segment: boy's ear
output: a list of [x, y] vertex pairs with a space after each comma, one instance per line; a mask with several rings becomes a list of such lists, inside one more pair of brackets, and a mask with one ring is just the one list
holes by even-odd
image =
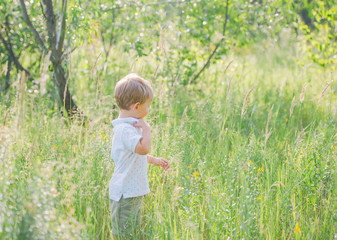
[[134, 104], [134, 109], [136, 109], [137, 110], [140, 104], [139, 102], [138, 102]]

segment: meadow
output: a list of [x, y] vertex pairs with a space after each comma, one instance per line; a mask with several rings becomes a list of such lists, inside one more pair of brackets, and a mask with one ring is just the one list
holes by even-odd
[[[336, 129], [337, 99], [336, 71], [320, 67], [305, 59], [297, 44], [267, 42], [244, 49], [233, 49], [224, 57], [211, 65], [195, 83], [184, 85], [167, 61], [160, 62], [151, 55], [141, 57], [135, 61], [135, 54], [123, 52], [116, 47], [107, 61], [98, 57], [100, 51], [93, 45], [76, 50], [72, 56], [72, 80], [69, 85], [80, 108], [90, 120], [87, 124], [72, 123], [61, 115], [56, 102], [52, 101], [54, 92], [51, 80], [48, 94], [41, 95], [37, 84], [27, 86], [24, 76], [19, 75], [16, 84], [2, 99], [0, 107], [0, 227], [0, 239], [110, 239], [110, 228], [108, 186], [114, 167], [110, 154], [112, 131], [111, 121], [118, 116], [118, 110], [114, 104], [113, 91], [115, 83], [132, 69], [152, 83], [155, 95], [147, 121], [151, 124], [153, 137], [151, 155], [164, 157], [170, 161], [171, 169], [167, 172], [149, 165], [148, 171], [151, 193], [146, 196], [143, 211], [141, 236], [145, 239], [337, 239], [337, 227], [336, 203], [337, 195], [337, 133]], [[153, 77], [158, 65], [158, 74]]]

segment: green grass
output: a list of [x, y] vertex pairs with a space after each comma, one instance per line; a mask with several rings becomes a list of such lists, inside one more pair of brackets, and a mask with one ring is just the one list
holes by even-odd
[[[172, 169], [167, 172], [149, 165], [148, 174], [151, 192], [145, 199], [142, 222], [142, 236], [147, 239], [333, 239], [337, 233], [336, 200], [337, 167], [336, 106], [336, 83], [332, 83], [319, 104], [318, 100], [323, 89], [336, 73], [310, 65], [297, 64], [290, 49], [277, 49], [261, 53], [261, 47], [255, 47], [246, 56], [233, 51], [234, 61], [225, 75], [222, 71], [232, 58], [224, 59], [204, 72], [196, 85], [186, 86], [177, 83], [173, 89], [170, 69], [162, 68], [153, 85], [156, 96], [147, 120], [151, 123], [153, 139], [152, 154], [169, 159]], [[0, 106], [0, 147], [0, 180], [0, 239], [110, 239], [110, 224], [108, 192], [108, 185], [114, 165], [110, 157], [110, 146], [112, 135], [111, 120], [117, 115], [112, 94], [117, 75], [102, 76], [102, 96], [83, 69], [73, 67], [74, 75], [79, 76], [74, 89], [78, 104], [93, 121], [84, 127], [66, 122], [48, 96], [41, 96], [33, 92], [12, 89], [7, 98]], [[113, 65], [108, 71], [123, 75], [127, 72], [133, 55], [115, 53], [109, 61], [121, 60], [119, 66]], [[134, 70], [139, 72], [146, 63], [142, 76], [150, 80], [158, 63], [149, 56], [138, 60]], [[241, 111], [244, 99], [249, 89], [257, 85], [249, 97], [245, 115], [241, 118]], [[273, 105], [269, 126], [272, 132], [267, 141], [265, 136], [268, 113]], [[88, 61], [87, 68], [90, 73], [90, 62], [96, 59], [89, 50], [86, 54]], [[308, 83], [303, 102], [299, 101], [304, 82]], [[289, 112], [294, 95], [295, 103], [292, 117]], [[227, 97], [228, 83], [231, 78], [231, 86]], [[3, 120], [8, 111], [5, 126]], [[79, 60], [79, 66], [86, 66]]]

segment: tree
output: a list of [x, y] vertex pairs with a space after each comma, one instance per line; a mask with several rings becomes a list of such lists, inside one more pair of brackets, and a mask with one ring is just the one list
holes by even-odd
[[54, 8], [52, 0], [42, 0], [41, 5], [42, 13], [44, 17], [46, 25], [45, 25], [47, 41], [42, 38], [40, 34], [34, 26], [30, 19], [24, 0], [20, 0], [20, 3], [24, 20], [34, 37], [42, 52], [47, 55], [50, 52], [50, 59], [52, 63], [53, 73], [53, 79], [56, 86], [57, 86], [59, 98], [68, 115], [72, 118], [81, 114], [73, 99], [68, 87], [68, 75], [63, 65], [65, 52], [69, 50], [64, 48], [65, 37], [67, 33], [66, 31], [67, 9], [67, 0], [62, 0], [59, 15], [55, 14]]

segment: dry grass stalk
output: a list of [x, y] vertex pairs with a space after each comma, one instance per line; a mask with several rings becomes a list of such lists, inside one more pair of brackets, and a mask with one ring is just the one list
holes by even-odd
[[274, 106], [273, 104], [269, 112], [268, 117], [267, 123], [266, 126], [266, 130], [265, 139], [266, 143], [269, 138], [272, 132], [272, 130], [271, 128], [269, 132], [269, 127], [272, 111]]
[[284, 88], [286, 84], [287, 80], [285, 77], [280, 87], [279, 97], [280, 96], [282, 96]]
[[138, 55], [132, 63], [129, 70], [129, 73], [132, 73], [134, 68], [135, 63], [138, 59]]
[[188, 82], [187, 87], [187, 89], [190, 85], [193, 79], [195, 74], [193, 73], [191, 77]]
[[26, 75], [24, 71], [23, 70], [21, 75], [20, 82], [20, 88], [19, 92], [20, 106], [19, 106], [20, 108], [18, 117], [17, 128], [19, 130], [22, 120], [23, 122], [24, 106], [24, 98], [26, 87], [26, 83], [27, 79]]
[[160, 34], [159, 45], [161, 50], [164, 55], [166, 55], [166, 48], [164, 43], [162, 30], [160, 30]]
[[139, 75], [141, 78], [143, 74], [144, 65], [142, 65], [141, 68]]
[[93, 73], [95, 69], [100, 56], [101, 56], [102, 52], [101, 52], [96, 59], [96, 60], [92, 68], [91, 73], [91, 78], [93, 78]]
[[162, 83], [163, 79], [161, 77], [159, 85], [159, 103], [163, 102], [162, 101]]
[[226, 67], [224, 71], [224, 73], [225, 75], [229, 67], [232, 63], [234, 60], [231, 60]]
[[230, 99], [229, 98], [229, 94], [231, 83], [232, 78], [230, 79], [229, 79], [227, 91], [226, 100]]
[[153, 84], [155, 79], [157, 76], [158, 71], [160, 66], [160, 64], [158, 64], [158, 65], [153, 76], [152, 80], [152, 84]]
[[304, 100], [304, 93], [306, 89], [306, 84], [308, 83], [304, 83], [301, 94], [300, 95], [300, 102], [302, 103]]
[[175, 91], [175, 89], [179, 75], [178, 73], [173, 84], [172, 95], [174, 95]]
[[241, 118], [245, 115], [246, 111], [246, 110], [247, 103], [249, 96], [253, 90], [256, 86], [256, 85], [252, 87], [248, 92], [244, 100], [242, 109], [241, 114]]
[[321, 93], [320, 98], [318, 102], [319, 104], [321, 102], [327, 90], [333, 81], [332, 79], [326, 86]]
[[8, 108], [5, 114], [3, 125], [6, 126], [7, 119], [9, 112], [10, 108], [9, 110]]
[[297, 145], [301, 142], [302, 138], [303, 130], [303, 126], [302, 126], [300, 131], [299, 134], [296, 145], [299, 146]]
[[102, 98], [103, 93], [104, 79], [103, 80], [101, 86], [100, 92], [100, 96], [98, 101], [98, 105], [100, 106]]
[[189, 106], [186, 106], [182, 115], [181, 124], [182, 127], [184, 124], [184, 118], [185, 118], [188, 107]]
[[294, 96], [291, 104], [290, 113], [289, 120], [291, 116], [292, 116], [294, 108], [295, 100], [295, 96]]

